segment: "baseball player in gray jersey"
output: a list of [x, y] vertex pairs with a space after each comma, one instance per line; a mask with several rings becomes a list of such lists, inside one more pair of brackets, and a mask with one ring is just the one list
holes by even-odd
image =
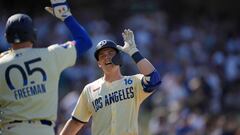
[[[104, 40], [99, 43], [96, 48], [95, 55], [98, 65], [102, 69], [104, 76], [91, 83], [85, 86], [80, 96], [76, 106], [72, 114], [72, 118], [68, 120], [66, 124], [61, 133], [61, 135], [74, 135], [81, 129], [83, 125], [89, 121], [90, 117], [92, 117], [92, 135], [138, 135], [138, 115], [140, 104], [161, 84], [159, 73], [149, 61], [141, 55], [139, 51], [136, 47], [134, 39], [134, 35], [132, 31], [128, 29], [123, 31], [124, 46], [120, 46], [112, 41], [108, 40]], [[129, 76], [123, 76], [120, 71], [121, 59], [121, 55], [120, 55], [122, 51], [130, 55], [136, 63], [137, 66], [140, 72], [140, 74]]]
[[57, 115], [58, 97], [58, 82], [62, 71], [68, 67], [74, 65], [77, 57], [88, 50], [92, 45], [91, 41], [87, 33], [71, 14], [66, 2], [66, 0], [51, 0], [52, 7], [46, 7], [46, 10], [64, 22], [72, 34], [73, 38], [73, 41], [69, 41], [63, 44], [55, 44], [45, 48], [32, 48], [36, 42], [36, 33], [31, 18], [25, 14], [15, 14], [8, 18], [6, 25], [6, 39], [11, 45], [11, 49], [5, 52], [1, 53], [0, 58], [0, 122], [1, 133], [5, 135], [54, 135], [54, 126]]

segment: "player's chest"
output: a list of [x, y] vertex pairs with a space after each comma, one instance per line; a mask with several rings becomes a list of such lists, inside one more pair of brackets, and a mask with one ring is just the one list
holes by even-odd
[[100, 110], [110, 108], [117, 105], [120, 106], [124, 106], [124, 104], [126, 104], [130, 102], [134, 102], [134, 97], [136, 96], [134, 88], [133, 81], [131, 81], [127, 82], [127, 79], [122, 79], [124, 80], [112, 84], [104, 83], [100, 86], [92, 90], [90, 97], [90, 105], [93, 110], [93, 112], [97, 112]]

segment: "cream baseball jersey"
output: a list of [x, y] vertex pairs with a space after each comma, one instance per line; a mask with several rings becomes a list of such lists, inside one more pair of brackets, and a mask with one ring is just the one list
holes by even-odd
[[131, 76], [125, 76], [121, 79], [110, 83], [105, 81], [101, 78], [85, 86], [85, 87], [80, 96], [77, 104], [74, 110], [72, 115], [77, 119], [83, 122], [88, 122], [88, 121], [92, 115], [92, 135], [138, 135], [138, 113], [140, 105], [146, 97], [147, 97], [152, 93], [147, 93], [143, 91], [143, 86], [142, 88], [141, 80], [143, 76], [142, 74], [138, 74]]
[[76, 59], [76, 55], [75, 42], [67, 42], [67, 43], [60, 45], [57, 44], [49, 46], [48, 48], [28, 48], [16, 50], [10, 50], [2, 54], [0, 60], [0, 100], [1, 122], [2, 124], [7, 123], [11, 121], [18, 120], [38, 120], [42, 119], [54, 121], [56, 120], [58, 96], [58, 84], [60, 75], [62, 71], [66, 68], [75, 64]]

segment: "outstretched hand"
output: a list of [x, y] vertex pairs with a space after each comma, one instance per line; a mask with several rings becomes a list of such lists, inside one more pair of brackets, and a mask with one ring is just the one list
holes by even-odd
[[71, 13], [67, 3], [66, 0], [50, 0], [52, 7], [45, 7], [45, 10], [54, 16], [58, 18], [63, 21], [68, 17], [71, 16]]
[[136, 46], [133, 32], [129, 29], [125, 29], [123, 33], [122, 34], [124, 41], [124, 46], [117, 45], [117, 47], [120, 51], [121, 50], [126, 53], [130, 55], [131, 56], [136, 52], [139, 50], [136, 48]]

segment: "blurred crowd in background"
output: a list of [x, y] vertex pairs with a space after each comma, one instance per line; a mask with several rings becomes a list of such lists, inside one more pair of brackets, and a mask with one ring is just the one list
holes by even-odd
[[[139, 121], [139, 131], [140, 135], [240, 135], [240, 37], [239, 16], [234, 17], [235, 11], [224, 13], [224, 9], [228, 11], [229, 7], [227, 6], [223, 9], [216, 6], [215, 10], [206, 8], [199, 0], [195, 0], [195, 3], [189, 1], [188, 6], [183, 6], [183, 3], [172, 0], [168, 1], [147, 1], [141, 0], [139, 4], [135, 0], [130, 1], [128, 5], [124, 7], [124, 1], [104, 1], [99, 5], [100, 2], [91, 0], [93, 8], [86, 0], [81, 2], [75, 1], [69, 1], [74, 15], [90, 34], [94, 46], [90, 51], [83, 55], [76, 65], [64, 71], [61, 76], [59, 88], [59, 112], [56, 130], [57, 133], [69, 118], [80, 94], [84, 86], [102, 76], [101, 70], [98, 67], [94, 55], [95, 45], [100, 41], [104, 39], [110, 39], [120, 44], [124, 44], [120, 33], [126, 28], [131, 28], [134, 32], [137, 46], [144, 56], [149, 59], [161, 74], [162, 78], [162, 83], [158, 90], [143, 103], [140, 110]], [[65, 25], [60, 21], [42, 11], [38, 14], [39, 9], [33, 9], [26, 11], [23, 8], [21, 11], [30, 14], [33, 18], [37, 30], [38, 40], [36, 47], [46, 47], [51, 44], [62, 43], [71, 39], [71, 35]], [[0, 35], [0, 52], [7, 50], [9, 46], [4, 38], [5, 24], [7, 18], [15, 9], [8, 9], [1, 8]], [[138, 73], [136, 66], [129, 56], [125, 55], [122, 70], [125, 75], [134, 74]], [[91, 135], [91, 121], [79, 133], [79, 135]], [[178, 2], [172, 7], [170, 2]], [[216, 0], [215, 3], [222, 3]], [[45, 5], [41, 5], [42, 10]], [[212, 4], [215, 0], [211, 0]]]

